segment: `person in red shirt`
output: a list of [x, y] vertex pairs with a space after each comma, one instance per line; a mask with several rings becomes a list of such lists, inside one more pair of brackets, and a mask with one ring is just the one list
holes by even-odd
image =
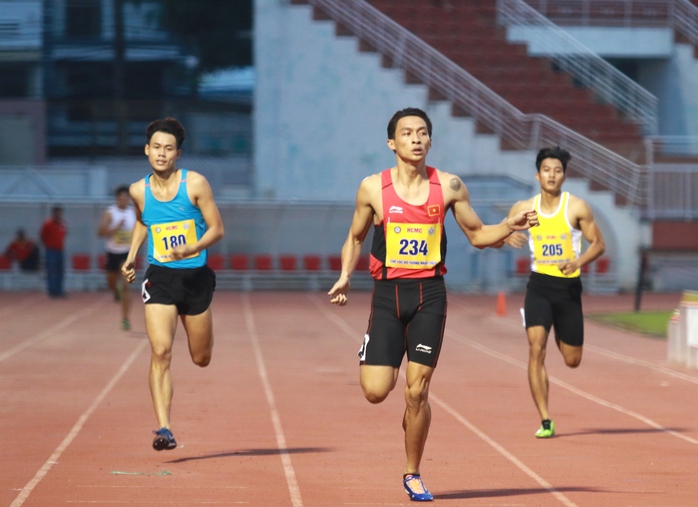
[[14, 261], [18, 262], [22, 271], [37, 271], [39, 263], [39, 251], [37, 245], [31, 240], [27, 238], [24, 229], [19, 229], [14, 240], [7, 248], [4, 255]]
[[47, 287], [49, 296], [54, 297], [65, 297], [63, 285], [64, 277], [64, 251], [65, 237], [67, 234], [67, 228], [63, 218], [63, 209], [59, 206], [53, 206], [51, 217], [45, 221], [42, 227], [40, 236], [46, 250]]
[[396, 155], [396, 166], [363, 179], [358, 189], [353, 220], [341, 254], [342, 266], [340, 278], [328, 293], [331, 303], [341, 306], [346, 304], [352, 274], [357, 266], [363, 243], [372, 225], [374, 230], [369, 269], [375, 281], [368, 329], [359, 352], [360, 364], [360, 382], [366, 399], [372, 403], [382, 403], [396, 386], [403, 357], [407, 355], [405, 398], [406, 404], [403, 420], [407, 460], [403, 473], [403, 487], [413, 501], [430, 501], [434, 498], [424, 485], [420, 476], [420, 465], [431, 420], [431, 412], [428, 400], [429, 384], [437, 364], [446, 322], [446, 293], [443, 276], [446, 272], [446, 238], [443, 226], [446, 213], [452, 212], [456, 222], [472, 244], [479, 248], [498, 245], [513, 232], [539, 225], [535, 210], [523, 210], [495, 225], [483, 225], [470, 203], [468, 190], [459, 177], [425, 165], [431, 145], [432, 124], [426, 113], [415, 107], [396, 112], [388, 124], [388, 146]]

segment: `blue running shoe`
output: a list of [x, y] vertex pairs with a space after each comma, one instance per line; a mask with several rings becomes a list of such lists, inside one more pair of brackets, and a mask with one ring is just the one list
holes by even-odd
[[156, 436], [153, 441], [153, 447], [156, 451], [167, 450], [171, 450], [177, 447], [177, 443], [171, 431], [164, 427], [159, 430], [153, 432]]
[[432, 501], [434, 496], [427, 490], [422, 481], [420, 475], [414, 474], [406, 474], [403, 480], [405, 490], [412, 501]]

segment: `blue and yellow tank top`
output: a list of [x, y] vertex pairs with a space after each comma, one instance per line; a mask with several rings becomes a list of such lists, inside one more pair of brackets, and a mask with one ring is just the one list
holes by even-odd
[[564, 275], [557, 266], [561, 263], [574, 260], [579, 257], [581, 249], [581, 231], [571, 226], [568, 219], [569, 192], [564, 192], [561, 196], [558, 208], [554, 213], [547, 215], [541, 212], [540, 205], [540, 193], [534, 199], [534, 209], [538, 214], [540, 225], [529, 230], [529, 245], [531, 252], [531, 271], [556, 277], [569, 278], [580, 277], [580, 269], [569, 275]]
[[207, 229], [206, 224], [200, 209], [192, 204], [187, 194], [187, 169], [180, 169], [181, 180], [178, 191], [173, 199], [165, 202], [157, 200], [153, 195], [150, 186], [150, 175], [145, 176], [145, 199], [142, 220], [148, 230], [148, 262], [153, 265], [157, 265], [172, 268], [195, 268], [205, 266], [207, 259], [207, 251], [205, 250], [183, 259], [177, 260], [172, 259], [170, 252], [179, 245], [195, 243], [201, 238]]

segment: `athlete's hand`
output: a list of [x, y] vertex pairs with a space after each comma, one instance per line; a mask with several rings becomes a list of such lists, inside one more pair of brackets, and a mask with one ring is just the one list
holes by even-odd
[[135, 261], [133, 260], [127, 260], [123, 265], [121, 269], [121, 273], [126, 279], [128, 283], [132, 283], [136, 280]]
[[504, 244], [505, 243], [514, 248], [521, 249], [527, 242], [528, 238], [525, 233], [514, 232], [504, 240]]
[[172, 258], [175, 260], [179, 260], [189, 256], [196, 253], [193, 246], [188, 245], [184, 244], [176, 246], [171, 252]]
[[522, 211], [513, 216], [508, 218], [508, 224], [516, 231], [522, 230], [526, 230], [539, 225], [539, 221], [537, 213], [535, 210], [531, 209], [531, 210]]
[[349, 280], [345, 278], [340, 278], [334, 285], [328, 293], [330, 298], [330, 302], [339, 306], [344, 306], [347, 302], [347, 297], [346, 295], [349, 290], [350, 286]]
[[558, 268], [564, 275], [568, 276], [572, 274], [578, 270], [581, 266], [575, 260], [570, 262], [566, 262], [558, 264]]

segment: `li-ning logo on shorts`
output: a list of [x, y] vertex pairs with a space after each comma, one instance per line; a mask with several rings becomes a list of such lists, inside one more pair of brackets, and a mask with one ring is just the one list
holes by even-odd
[[416, 347], [416, 352], [421, 352], [429, 354], [431, 354], [432, 348], [432, 347], [427, 346], [420, 343]]
[[146, 288], [148, 284], [148, 279], [145, 279], [142, 284], [142, 298], [144, 303], [146, 303], [151, 297]]
[[360, 359], [360, 361], [365, 362], [367, 345], [370, 339], [368, 334], [365, 334], [364, 339], [364, 340], [359, 351], [358, 350], [358, 355]]
[[389, 210], [389, 213], [402, 214], [403, 212], [403, 208], [399, 206], [391, 206]]

